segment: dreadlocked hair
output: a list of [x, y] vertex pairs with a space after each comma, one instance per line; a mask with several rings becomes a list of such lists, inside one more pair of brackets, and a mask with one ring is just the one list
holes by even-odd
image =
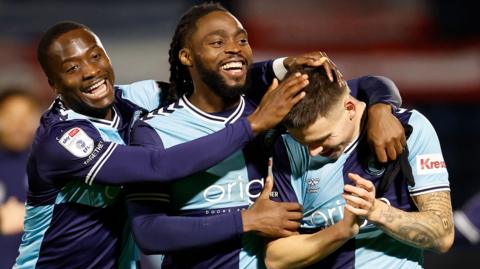
[[186, 94], [188, 95], [193, 92], [193, 83], [189, 72], [186, 66], [185, 66], [180, 62], [179, 55], [180, 50], [186, 46], [187, 40], [196, 29], [196, 22], [202, 17], [214, 11], [219, 11], [228, 12], [220, 3], [207, 2], [192, 7], [182, 16], [177, 26], [170, 46], [169, 53], [170, 75], [170, 86], [168, 89], [166, 94], [167, 102], [175, 102], [182, 96]]

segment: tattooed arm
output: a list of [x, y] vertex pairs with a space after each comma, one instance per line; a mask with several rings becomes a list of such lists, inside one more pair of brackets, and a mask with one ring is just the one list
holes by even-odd
[[345, 185], [345, 193], [344, 198], [351, 203], [346, 205], [346, 208], [356, 215], [364, 217], [388, 234], [398, 240], [406, 244], [423, 249], [427, 249], [442, 253], [448, 252], [453, 243], [454, 235], [452, 209], [450, 197], [450, 193], [446, 191], [433, 192], [412, 197], [420, 212], [407, 212], [393, 207], [375, 198], [375, 188], [371, 181], [366, 180], [355, 174], [349, 174], [349, 177], [357, 186]]

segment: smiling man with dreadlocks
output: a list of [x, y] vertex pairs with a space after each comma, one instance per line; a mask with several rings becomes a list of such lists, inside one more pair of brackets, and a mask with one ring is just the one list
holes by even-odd
[[[256, 210], [257, 202], [274, 203], [267, 198], [272, 185], [272, 180], [264, 180], [267, 172], [266, 165], [268, 156], [261, 149], [262, 141], [251, 141], [244, 149], [236, 152], [218, 164], [202, 172], [171, 184], [130, 185], [126, 199], [135, 238], [142, 251], [148, 254], [159, 253], [167, 254], [162, 267], [185, 268], [256, 268], [262, 261], [256, 259], [263, 247], [263, 239], [257, 235], [269, 237], [281, 237], [291, 235], [298, 226], [298, 205], [290, 203], [276, 203], [278, 208], [258, 217], [253, 221], [248, 216], [249, 212]], [[220, 130], [246, 116], [256, 114], [257, 100], [242, 96], [250, 85], [255, 85], [249, 93], [255, 93], [255, 89], [265, 87], [273, 78], [273, 69], [280, 71], [284, 64], [268, 62], [260, 69], [264, 72], [249, 72], [252, 59], [252, 51], [248, 42], [247, 32], [235, 17], [218, 4], [204, 4], [193, 7], [181, 18], [171, 44], [170, 55], [171, 73], [168, 97], [171, 104], [153, 111], [136, 123], [132, 135], [132, 144], [156, 148], [167, 149]], [[286, 78], [280, 85], [275, 79], [265, 96], [287, 94], [293, 103], [304, 96], [295, 94], [308, 83], [305, 76], [298, 73]], [[389, 99], [393, 91], [386, 85], [381, 96], [367, 90], [363, 94], [378, 102], [397, 102]], [[353, 94], [357, 94], [362, 85], [370, 85], [364, 81], [372, 81], [370, 77], [351, 81]], [[264, 227], [266, 219], [278, 219], [284, 226]], [[180, 167], [191, 160], [186, 159], [176, 165]], [[204, 156], [209, 154], [209, 148], [205, 146]], [[192, 154], [191, 159], [199, 157]]]

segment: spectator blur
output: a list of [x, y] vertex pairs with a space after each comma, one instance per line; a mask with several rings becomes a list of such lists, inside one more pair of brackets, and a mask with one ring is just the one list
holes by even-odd
[[0, 91], [0, 251], [1, 255], [0, 262], [0, 269], [11, 268], [18, 253], [25, 211], [24, 203], [26, 196], [26, 166], [29, 150], [40, 116], [40, 106], [35, 96], [28, 91], [17, 88], [9, 88]]

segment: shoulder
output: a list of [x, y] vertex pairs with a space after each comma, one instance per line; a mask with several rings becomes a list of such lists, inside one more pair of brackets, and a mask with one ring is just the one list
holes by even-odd
[[160, 105], [161, 101], [160, 94], [161, 90], [156, 80], [144, 80], [129, 84], [119, 85], [114, 86], [120, 93], [121, 98], [128, 100], [137, 105], [147, 110], [151, 110], [156, 108]]

